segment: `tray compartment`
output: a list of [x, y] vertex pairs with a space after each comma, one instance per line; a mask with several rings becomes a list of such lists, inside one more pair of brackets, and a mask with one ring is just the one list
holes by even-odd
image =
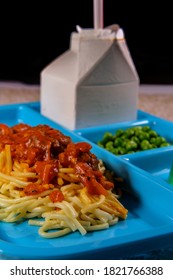
[[[152, 130], [156, 131], [158, 135], [165, 138], [168, 143], [170, 143], [170, 148], [173, 144], [173, 123], [168, 121], [163, 120], [149, 115], [148, 118], [139, 120], [132, 122], [121, 123], [108, 125], [107, 126], [103, 126], [88, 128], [81, 129], [76, 131], [76, 133], [95, 144], [99, 143], [97, 142], [101, 140], [102, 140], [105, 133], [108, 132], [113, 133], [111, 134], [115, 135], [116, 131], [120, 129], [125, 130], [131, 128], [133, 128], [139, 126], [149, 126]], [[146, 151], [144, 151], [138, 151], [134, 153], [142, 153]], [[166, 147], [159, 147], [159, 149], [163, 149]], [[153, 149], [150, 150], [151, 152], [158, 148]], [[117, 155], [120, 156], [120, 157], [125, 155]]]
[[[167, 123], [167, 129], [160, 125], [159, 120], [155, 119], [147, 118], [147, 114], [142, 113], [141, 118], [134, 122], [117, 124], [100, 128], [94, 128], [89, 130], [89, 136], [81, 131], [77, 133], [69, 130], [41, 115], [38, 106], [30, 106], [25, 103], [20, 105], [12, 105], [0, 107], [0, 120], [8, 125], [14, 125], [20, 122], [26, 123], [30, 125], [46, 124], [60, 130], [65, 134], [71, 136], [72, 140], [76, 142], [83, 141], [89, 141], [93, 144], [92, 152], [96, 154], [98, 158], [102, 159], [108, 168], [114, 170], [116, 174], [124, 179], [124, 192], [121, 200], [123, 204], [129, 211], [128, 217], [125, 221], [121, 221], [116, 225], [102, 231], [89, 233], [83, 237], [77, 232], [73, 233], [62, 238], [45, 240], [38, 235], [37, 227], [28, 226], [27, 222], [19, 224], [9, 224], [0, 222], [0, 250], [7, 258], [28, 259], [80, 259], [89, 258], [102, 259], [120, 258], [151, 250], [162, 248], [169, 246], [173, 235], [173, 209], [172, 205], [173, 197], [173, 188], [168, 189], [152, 174], [151, 169], [147, 170], [138, 164], [144, 159], [139, 157], [135, 159], [132, 155], [128, 157], [124, 156], [117, 157], [103, 149], [94, 143], [100, 135], [109, 128], [113, 129], [138, 125], [153, 125], [154, 129], [158, 128], [158, 132], [164, 132], [168, 133], [168, 138], [172, 140], [170, 132], [173, 126]], [[167, 149], [159, 149], [163, 151], [173, 151], [169, 146]], [[164, 155], [167, 160], [167, 167], [169, 164], [169, 156]], [[143, 153], [135, 153], [139, 155]]]
[[138, 153], [129, 155], [124, 157], [124, 159], [128, 161], [133, 165], [143, 170], [152, 175], [153, 179], [158, 179], [162, 181], [160, 183], [165, 185], [165, 181], [167, 185], [168, 184], [173, 188], [169, 183], [169, 176], [172, 164], [173, 164], [173, 148], [172, 146], [167, 148], [161, 149], [156, 149], [151, 152], [152, 151], [147, 151], [143, 153]]

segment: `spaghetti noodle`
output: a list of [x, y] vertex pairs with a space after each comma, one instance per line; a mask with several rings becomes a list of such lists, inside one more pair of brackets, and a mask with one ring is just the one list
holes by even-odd
[[113, 192], [114, 187], [114, 183], [106, 177], [105, 169], [103, 165], [90, 150], [92, 146], [85, 142], [73, 143], [70, 137], [64, 135], [59, 131], [44, 125], [33, 127], [23, 124], [17, 125], [11, 128], [3, 124], [0, 124], [0, 220], [6, 222], [16, 222], [28, 219], [30, 225], [34, 225], [39, 226], [39, 233], [42, 237], [49, 238], [59, 237], [78, 230], [83, 236], [89, 231], [105, 229], [117, 223], [119, 218], [126, 219], [128, 211], [124, 207], [119, 200], [119, 195]]

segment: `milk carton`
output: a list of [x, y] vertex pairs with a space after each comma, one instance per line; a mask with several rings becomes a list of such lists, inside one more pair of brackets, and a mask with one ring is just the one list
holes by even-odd
[[92, 29], [83, 29], [78, 28], [78, 32], [72, 32], [71, 39], [70, 49], [56, 59], [41, 72], [41, 113], [56, 122], [72, 130], [87, 127], [109, 124], [119, 122], [135, 120], [137, 115], [137, 108], [139, 81], [137, 73], [124, 38], [122, 29], [118, 25], [113, 25], [105, 29], [96, 30]]

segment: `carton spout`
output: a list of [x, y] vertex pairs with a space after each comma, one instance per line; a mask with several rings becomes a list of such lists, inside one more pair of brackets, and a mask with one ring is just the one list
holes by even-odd
[[[83, 51], [83, 48], [80, 46], [81, 42], [88, 42], [91, 44], [95, 42], [100, 40], [102, 45], [103, 43], [104, 45], [104, 41], [110, 40], [114, 40], [116, 37], [114, 30], [113, 31], [110, 29], [83, 29], [79, 26], [78, 25], [76, 26], [77, 32], [73, 32], [71, 35], [70, 45], [70, 49], [75, 52]], [[90, 45], [91, 50], [92, 49], [92, 45]], [[84, 51], [86, 51], [85, 49]]]
[[86, 51], [85, 47], [83, 50], [83, 45], [81, 45], [82, 42], [86, 44], [86, 42], [90, 45], [88, 46], [90, 53], [91, 51], [96, 46], [91, 46], [94, 45], [97, 40], [100, 45], [101, 46], [105, 44], [106, 45], [109, 40], [111, 44], [114, 40], [124, 40], [124, 34], [123, 30], [119, 27], [120, 26], [115, 24], [102, 29], [84, 29], [77, 25], [76, 28], [77, 32], [73, 32], [71, 35], [70, 45], [70, 49], [75, 52], [79, 52]]

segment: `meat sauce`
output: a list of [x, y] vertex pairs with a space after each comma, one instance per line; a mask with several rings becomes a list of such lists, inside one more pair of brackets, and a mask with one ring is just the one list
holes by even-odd
[[[12, 159], [21, 162], [26, 162], [33, 171], [37, 173], [42, 181], [42, 185], [31, 183], [24, 190], [25, 195], [29, 195], [38, 194], [50, 188], [57, 183], [57, 178], [59, 167], [74, 168], [76, 174], [82, 184], [87, 187], [88, 192], [91, 194], [101, 195], [99, 194], [107, 195], [107, 190], [112, 189], [115, 185], [106, 179], [106, 178], [98, 168], [98, 160], [96, 156], [90, 152], [92, 146], [85, 142], [73, 143], [70, 137], [65, 135], [58, 130], [52, 128], [47, 125], [40, 125], [33, 127], [26, 124], [18, 124], [12, 127], [9, 127], [4, 124], [0, 124], [0, 151], [4, 150], [6, 144], [10, 145], [11, 151]], [[63, 200], [63, 194], [59, 191], [53, 191], [50, 198], [53, 202]]]

